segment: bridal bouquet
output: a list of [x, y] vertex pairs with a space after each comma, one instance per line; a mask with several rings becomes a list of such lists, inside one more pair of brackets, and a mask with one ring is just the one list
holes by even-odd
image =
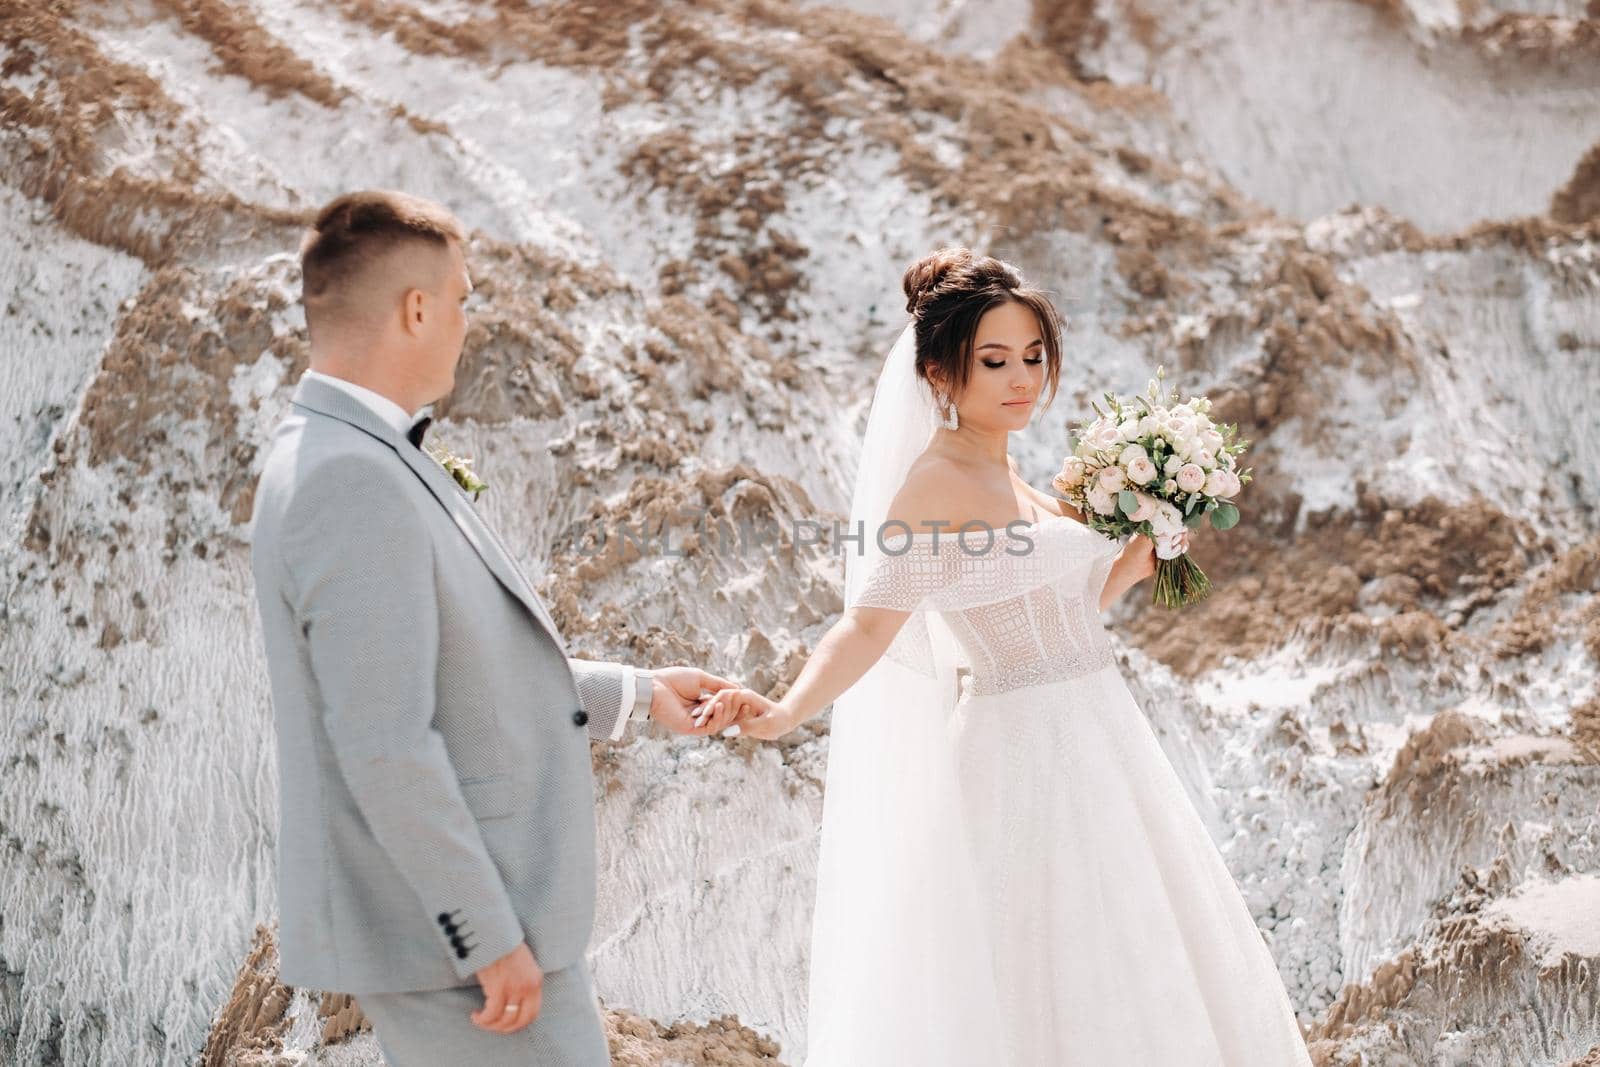
[[1159, 367], [1145, 394], [1126, 401], [1106, 392], [1106, 409], [1091, 403], [1098, 417], [1081, 424], [1072, 437], [1072, 450], [1052, 484], [1084, 515], [1090, 527], [1113, 537], [1141, 532], [1155, 541], [1157, 561], [1151, 602], [1174, 609], [1207, 596], [1210, 582], [1175, 539], [1186, 528], [1197, 527], [1207, 515], [1213, 528], [1222, 531], [1236, 525], [1240, 512], [1231, 500], [1251, 478], [1249, 470], [1238, 468], [1237, 459], [1249, 442], [1235, 439], [1236, 424], [1215, 425], [1208, 415], [1210, 400], [1191, 397], [1179, 404], [1176, 390], [1164, 399], [1160, 393], [1163, 369]]

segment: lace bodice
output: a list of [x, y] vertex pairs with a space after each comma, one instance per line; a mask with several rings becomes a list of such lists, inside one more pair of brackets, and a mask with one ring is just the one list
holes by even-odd
[[982, 530], [963, 540], [952, 533], [885, 536], [886, 554], [874, 560], [853, 606], [912, 611], [886, 653], [887, 658], [928, 677], [935, 674], [926, 613], [937, 613], [950, 629], [960, 647], [964, 666], [969, 670], [968, 692], [989, 694], [1076, 676], [1113, 664], [1113, 651], [1098, 614], [1098, 600], [1120, 543], [1064, 516], [1046, 516], [1038, 521], [994, 531], [993, 540]]

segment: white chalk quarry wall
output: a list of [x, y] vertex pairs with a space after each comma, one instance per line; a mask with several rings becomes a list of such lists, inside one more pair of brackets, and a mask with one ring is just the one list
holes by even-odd
[[[1600, 419], [1600, 224], [1547, 214], [1600, 130], [1582, 7], [1515, 7], [1546, 43], [1496, 59], [1484, 14], [1320, 0], [1290, 19], [1270, 4], [1093, 3], [1056, 22], [1022, 4], [624, 4], [602, 25], [557, 2], [526, 20], [515, 5], [165, 1], [0, 14], [0, 276], [6, 283], [0, 446], [0, 1059], [21, 1064], [376, 1064], [376, 1047], [338, 991], [285, 990], [271, 979], [276, 768], [243, 525], [261, 449], [306, 359], [291, 251], [306, 210], [354, 185], [396, 185], [446, 201], [476, 232], [470, 257], [480, 293], [465, 373], [439, 427], [492, 481], [481, 507], [518, 549], [575, 649], [644, 664], [699, 663], [769, 689], [786, 684], [839, 609], [839, 562], [820, 549], [586, 559], [575, 525], [643, 522], [683, 540], [699, 512], [722, 524], [836, 516], [848, 500], [858, 425], [898, 317], [904, 264], [942, 242], [969, 242], [1015, 260], [1070, 313], [1060, 399], [1015, 445], [1026, 475], [1043, 487], [1090, 396], [1139, 389], [1161, 363], [1239, 422], [1260, 468], [1240, 531], [1195, 549], [1218, 585], [1211, 601], [1174, 620], [1129, 597], [1110, 616], [1124, 671], [1266, 934], [1320, 1062], [1569, 1064], [1600, 1046], [1594, 894], [1600, 766]], [[591, 956], [619, 1064], [802, 1062], [805, 968], [828, 730], [825, 716], [781, 746], [649, 736], [594, 750], [600, 874]]]
[[[1592, 103], [1600, 84], [1600, 52], [1590, 23], [1590, 49], [1571, 59], [1476, 46], [1462, 39], [1463, 21], [1453, 0], [1424, 4], [1315, 0], [1298, 4], [1128, 0], [1103, 4], [1112, 27], [1123, 21], [1113, 11], [1136, 11], [1154, 27], [1147, 39], [1114, 32], [1084, 60], [1087, 68], [1117, 81], [1149, 82], [1161, 90], [1224, 176], [1243, 192], [1280, 212], [1306, 220], [1356, 204], [1381, 206], [1430, 232], [1451, 232], [1483, 219], [1543, 214], [1586, 150], [1600, 140], [1600, 117]], [[1539, 5], [1513, 5], [1531, 15]], [[1560, 40], [1560, 25], [1546, 31]]]
[[[1242, 193], [1281, 213], [1306, 221], [1357, 204], [1382, 207], [1431, 232], [1450, 232], [1487, 218], [1543, 214], [1587, 150], [1600, 141], [1600, 115], [1592, 105], [1600, 84], [1600, 42], [1593, 7], [1582, 0], [1488, 3], [1465, 0], [1319, 0], [1290, 4], [1262, 0], [1087, 0], [1034, 4], [1074, 30], [1070, 55], [1084, 77], [1156, 88], [1212, 168]], [[949, 51], [988, 60], [1031, 21], [1033, 11], [1026, 4], [921, 4], [844, 0], [844, 6], [889, 17], [915, 38]]]

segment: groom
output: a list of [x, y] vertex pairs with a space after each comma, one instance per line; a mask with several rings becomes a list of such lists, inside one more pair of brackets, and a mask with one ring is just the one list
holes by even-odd
[[271, 682], [280, 784], [278, 879], [280, 976], [284, 983], [355, 994], [391, 1067], [431, 1067], [440, 1063], [601, 1066], [610, 1062], [585, 954], [593, 920], [595, 869], [590, 740], [619, 739], [628, 720], [643, 710], [674, 733], [711, 735], [738, 721], [730, 710], [695, 725], [700, 694], [734, 684], [688, 666], [641, 672], [622, 664], [571, 659], [552, 619], [510, 552], [449, 473], [419, 446], [431, 420], [417, 411], [451, 390], [466, 330], [464, 304], [471, 290], [459, 223], [438, 204], [394, 192], [368, 191], [341, 196], [321, 210], [301, 249], [303, 301], [312, 354], [289, 416], [275, 432], [258, 485], [252, 522], [252, 566]]

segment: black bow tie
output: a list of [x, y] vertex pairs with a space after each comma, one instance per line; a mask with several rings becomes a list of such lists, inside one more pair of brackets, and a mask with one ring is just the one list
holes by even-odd
[[407, 432], [407, 439], [415, 446], [420, 448], [426, 431], [433, 420], [431, 416], [424, 416], [413, 424]]

